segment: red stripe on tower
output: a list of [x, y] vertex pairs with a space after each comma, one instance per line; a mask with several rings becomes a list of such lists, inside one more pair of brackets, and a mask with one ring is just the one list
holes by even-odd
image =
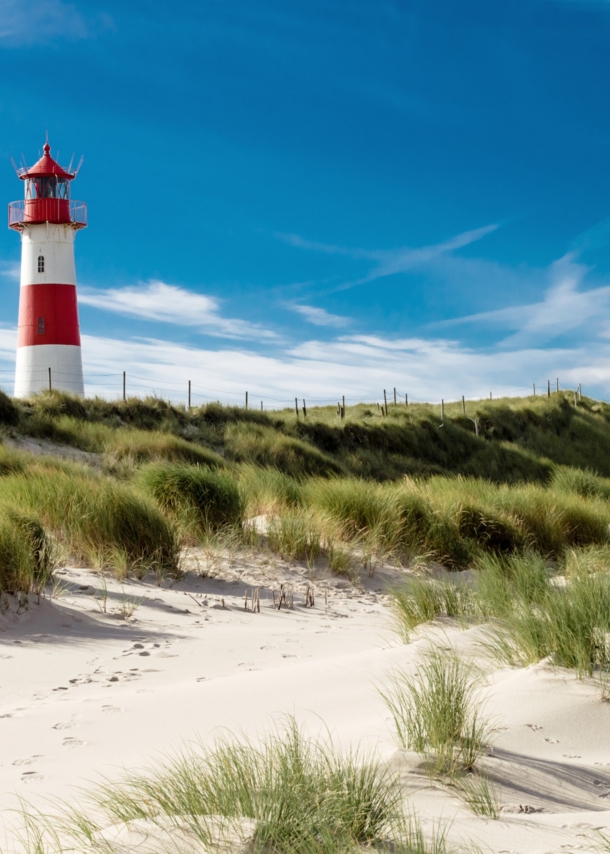
[[18, 347], [56, 344], [80, 347], [80, 335], [78, 317], [77, 294], [75, 285], [57, 284], [27, 285], [21, 288], [19, 310]]
[[76, 231], [86, 226], [86, 204], [70, 200], [70, 184], [77, 173], [62, 168], [50, 155], [50, 146], [46, 142], [43, 156], [33, 167], [17, 170], [25, 185], [25, 199], [9, 204], [9, 226], [21, 233], [22, 244], [21, 277], [15, 396], [26, 397], [48, 388], [51, 381], [54, 388], [80, 395], [84, 394], [74, 257], [74, 239]]

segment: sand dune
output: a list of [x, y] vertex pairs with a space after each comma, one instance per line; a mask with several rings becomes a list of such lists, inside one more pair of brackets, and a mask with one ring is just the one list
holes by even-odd
[[[428, 828], [443, 821], [450, 825], [450, 840], [469, 846], [470, 840], [492, 851], [526, 853], [583, 850], [594, 843], [594, 828], [610, 830], [610, 704], [602, 702], [596, 686], [544, 665], [520, 670], [492, 668], [483, 653], [480, 627], [463, 631], [450, 624], [422, 633], [411, 644], [401, 645], [391, 633], [382, 572], [356, 589], [342, 580], [321, 577], [316, 582], [316, 607], [305, 608], [306, 570], [256, 557], [226, 557], [226, 563], [215, 565], [216, 579], [189, 573], [176, 584], [107, 580], [106, 610], [99, 575], [69, 567], [58, 577], [67, 587], [59, 598], [43, 600], [18, 614], [13, 607], [0, 618], [0, 807], [14, 807], [17, 795], [39, 805], [48, 797], [75, 798], [75, 788], [102, 777], [116, 778], [123, 768], [141, 769], [177, 751], [187, 741], [211, 742], [221, 727], [255, 736], [270, 728], [283, 714], [293, 714], [313, 732], [328, 727], [338, 743], [376, 752], [402, 774], [410, 804]], [[489, 775], [499, 788], [502, 811], [498, 821], [474, 816], [450, 789], [430, 781], [417, 757], [394, 746], [390, 716], [375, 688], [393, 667], [412, 668], [431, 641], [478, 658], [490, 671], [486, 703], [496, 728], [492, 750], [483, 762]], [[294, 608], [273, 609], [271, 590], [282, 582], [294, 586]], [[261, 613], [244, 610], [244, 592], [256, 585], [261, 589]], [[13, 817], [5, 811], [0, 820], [10, 843]]]

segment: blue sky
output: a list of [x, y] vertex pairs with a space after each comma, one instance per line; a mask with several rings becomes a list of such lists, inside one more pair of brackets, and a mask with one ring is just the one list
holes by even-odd
[[[222, 0], [65, 2], [61, 0], [3, 0], [0, 9], [0, 193], [7, 203], [23, 191], [8, 158], [36, 160], [47, 129], [54, 154], [67, 163], [73, 151], [86, 157], [72, 194], [88, 203], [90, 227], [77, 236], [77, 261], [87, 390], [111, 395], [119, 391], [124, 369], [130, 390], [183, 398], [189, 378], [198, 397], [240, 402], [247, 388], [252, 402], [278, 406], [294, 400], [378, 399], [393, 386], [416, 401], [522, 393], [551, 379], [601, 397], [610, 396], [610, 111], [606, 108], [610, 70], [610, 1], [553, 0], [385, 2], [381, 0]], [[0, 232], [0, 381], [10, 390], [18, 299], [19, 238], [6, 229]]]

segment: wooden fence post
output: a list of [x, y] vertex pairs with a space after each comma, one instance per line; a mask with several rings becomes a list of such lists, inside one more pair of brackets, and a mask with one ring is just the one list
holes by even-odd
[[405, 394], [405, 406], [408, 406], [408, 394]]
[[582, 398], [581, 384], [579, 382], [578, 389], [578, 397], [580, 401]]
[[387, 397], [386, 390], [384, 389], [384, 413], [387, 417], [388, 412]]
[[559, 380], [557, 377], [556, 382], [556, 392], [559, 393]]
[[463, 394], [462, 397], [462, 403], [463, 415], [466, 415], [466, 413], [465, 398]]
[[306, 403], [305, 399], [303, 399], [303, 414], [305, 418], [307, 416], [307, 412]]
[[248, 391], [246, 391], [245, 394], [245, 409], [248, 410]]
[[536, 385], [537, 384], [533, 383], [533, 395], [536, 396]]
[[49, 392], [50, 391], [52, 391], [52, 371], [50, 366], [48, 369]]
[[298, 400], [295, 396], [295, 412], [297, 420], [299, 417], [298, 404]]
[[397, 401], [397, 395], [396, 388], [395, 386], [393, 390], [394, 400], [394, 404], [396, 407]]
[[549, 398], [550, 400], [551, 394], [551, 389], [550, 378], [547, 382], [547, 398]]

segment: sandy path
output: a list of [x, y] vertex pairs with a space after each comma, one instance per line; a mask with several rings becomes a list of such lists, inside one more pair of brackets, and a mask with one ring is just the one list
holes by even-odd
[[[394, 751], [389, 716], [374, 686], [395, 665], [413, 667], [428, 641], [423, 637], [406, 646], [398, 644], [391, 633], [381, 578], [366, 579], [364, 591], [324, 578], [318, 583], [315, 608], [304, 608], [305, 569], [239, 555], [215, 579], [189, 575], [169, 589], [151, 581], [107, 582], [107, 613], [99, 610], [99, 578], [85, 570], [67, 569], [61, 578], [70, 587], [62, 597], [35, 605], [17, 617], [13, 612], [0, 618], [0, 808], [14, 807], [16, 794], [38, 803], [47, 796], [74, 798], [74, 787], [103, 776], [117, 777], [121, 768], [142, 768], [180, 748], [187, 740], [211, 741], [220, 726], [254, 735], [268, 729], [281, 714], [294, 714], [312, 730], [328, 726], [339, 743], [375, 749], [401, 771], [413, 807], [428, 827], [440, 819], [452, 823], [450, 834], [453, 841], [475, 840], [490, 851], [524, 853], [589, 850], [595, 828], [610, 828], [610, 704], [602, 703], [595, 686], [542, 666], [520, 670], [496, 670], [491, 674], [488, 709], [497, 725], [493, 752], [485, 761], [489, 775], [499, 784], [504, 811], [498, 822], [474, 816], [450, 791], [429, 781], [409, 755]], [[450, 626], [434, 633], [437, 642], [481, 657], [480, 628], [462, 631]], [[273, 580], [295, 579], [295, 610], [273, 610], [268, 589]], [[252, 583], [261, 584], [261, 614], [243, 611], [243, 592]], [[121, 619], [120, 610], [142, 599], [130, 620]]]

